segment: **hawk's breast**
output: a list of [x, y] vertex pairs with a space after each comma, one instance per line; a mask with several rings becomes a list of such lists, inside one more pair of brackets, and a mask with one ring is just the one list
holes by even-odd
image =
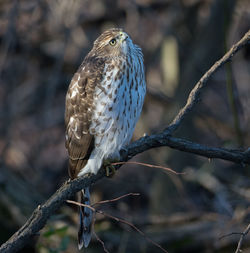
[[95, 135], [95, 147], [104, 151], [104, 158], [111, 156], [119, 151], [123, 146], [127, 145], [131, 138], [134, 130], [135, 125], [139, 117], [142, 108], [145, 92], [145, 88], [144, 73], [142, 63], [136, 61], [132, 65], [132, 59], [120, 59], [122, 58], [110, 61], [105, 65], [103, 77], [102, 81], [95, 88], [93, 99], [94, 108], [92, 116], [92, 122], [90, 126], [90, 134]]

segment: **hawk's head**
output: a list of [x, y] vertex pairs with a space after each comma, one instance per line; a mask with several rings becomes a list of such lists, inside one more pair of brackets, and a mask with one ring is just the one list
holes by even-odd
[[113, 28], [104, 32], [95, 40], [93, 48], [91, 51], [93, 55], [93, 52], [96, 56], [105, 57], [110, 57], [125, 56], [132, 51], [135, 46], [130, 38], [127, 33], [125, 33], [122, 29], [118, 28]]

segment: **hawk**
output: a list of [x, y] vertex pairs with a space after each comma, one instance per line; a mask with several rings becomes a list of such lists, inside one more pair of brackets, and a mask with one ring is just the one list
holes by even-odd
[[[143, 60], [143, 55], [140, 47], [134, 44], [129, 36], [122, 29], [114, 28], [102, 33], [95, 41], [93, 47], [83, 61], [78, 70], [74, 75], [69, 86], [66, 97], [66, 109], [65, 113], [66, 135], [66, 146], [69, 156], [69, 164], [68, 168], [69, 174], [72, 179], [90, 173], [96, 174], [106, 160], [119, 160], [120, 156], [119, 151], [130, 142], [137, 121], [141, 112], [146, 91], [146, 87]], [[80, 215], [80, 225], [78, 235], [78, 242], [79, 250], [83, 245], [87, 247], [91, 239], [92, 211], [86, 207], [81, 207], [79, 211]], [[80, 194], [82, 203], [90, 204], [90, 198], [89, 189], [85, 187]]]

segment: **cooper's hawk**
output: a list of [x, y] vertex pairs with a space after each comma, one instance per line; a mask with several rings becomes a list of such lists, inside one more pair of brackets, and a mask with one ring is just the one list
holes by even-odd
[[[101, 34], [94, 43], [93, 47], [86, 57], [71, 81], [66, 97], [66, 110], [65, 114], [66, 132], [66, 145], [69, 155], [69, 174], [71, 178], [79, 177], [87, 173], [92, 173], [96, 174], [106, 159], [119, 159], [119, 152], [121, 148], [127, 145], [131, 139], [135, 125], [140, 115], [142, 109], [146, 88], [143, 61], [143, 55], [141, 50], [122, 29], [110, 29]], [[92, 211], [88, 208], [80, 208], [80, 226], [78, 235], [79, 249], [83, 246], [87, 247], [91, 238]], [[86, 204], [89, 204], [89, 189], [84, 188], [81, 194], [81, 201]]]

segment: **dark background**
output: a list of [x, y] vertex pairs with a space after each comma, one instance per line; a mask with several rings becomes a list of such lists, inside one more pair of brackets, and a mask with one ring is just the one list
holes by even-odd
[[[137, 139], [145, 133], [149, 135], [163, 130], [186, 102], [189, 92], [202, 75], [250, 28], [250, 2], [246, 0], [119, 0], [81, 0], [0, 0], [0, 244], [8, 239], [26, 220], [36, 206], [46, 200], [67, 178], [67, 155], [64, 145], [64, 101], [68, 85], [74, 73], [100, 33], [111, 27], [122, 27], [142, 49], [144, 54], [148, 90], [141, 118], [138, 123], [133, 138]], [[117, 197], [130, 192], [137, 192], [141, 195], [100, 206], [102, 210], [131, 222], [170, 252], [235, 252], [239, 234], [220, 239], [221, 235], [243, 231], [250, 221], [250, 175], [249, 166], [235, 164], [221, 160], [211, 160], [165, 147], [152, 150], [137, 156], [133, 160], [167, 167], [186, 174], [177, 176], [158, 169], [126, 164], [112, 179], [101, 180], [91, 188], [93, 202]], [[202, 100], [175, 135], [210, 146], [232, 148], [247, 148], [250, 144], [250, 46], [243, 48], [233, 59], [233, 63], [228, 64], [213, 75], [202, 95]], [[71, 205], [65, 204], [49, 221], [38, 237], [33, 240], [22, 252], [77, 252], [77, 212]], [[97, 214], [95, 231], [104, 242], [108, 251], [113, 253], [162, 252], [128, 226]], [[86, 253], [103, 252], [101, 244], [94, 237]], [[244, 252], [250, 252], [250, 234], [243, 242]]]

